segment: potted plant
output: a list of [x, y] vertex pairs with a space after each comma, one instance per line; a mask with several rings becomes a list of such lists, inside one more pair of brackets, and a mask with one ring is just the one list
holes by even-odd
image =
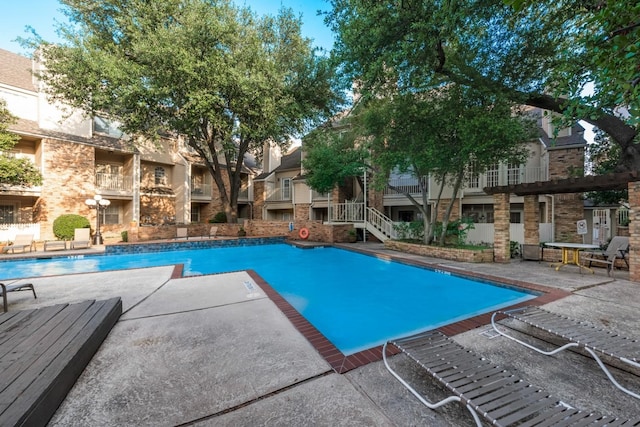
[[357, 232], [355, 228], [352, 228], [348, 230], [348, 242], [353, 243], [355, 243], [357, 240]]
[[241, 226], [238, 231], [237, 235], [239, 236], [237, 237], [243, 237], [247, 235], [245, 234], [247, 234], [245, 229]]

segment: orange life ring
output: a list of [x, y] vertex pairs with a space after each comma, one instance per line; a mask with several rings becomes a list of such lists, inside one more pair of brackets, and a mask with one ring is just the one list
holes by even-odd
[[306, 228], [301, 228], [299, 232], [299, 237], [302, 239], [307, 239], [309, 236], [309, 230]]

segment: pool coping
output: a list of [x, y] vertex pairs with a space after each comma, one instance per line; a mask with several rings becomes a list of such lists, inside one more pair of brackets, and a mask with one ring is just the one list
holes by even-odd
[[[247, 270], [247, 272], [292, 324], [311, 344], [329, 364], [336, 373], [342, 374], [365, 365], [382, 360], [382, 345], [348, 355], [344, 354], [275, 290], [255, 270]], [[522, 281], [475, 272], [466, 271], [463, 273], [458, 269], [416, 260], [411, 260], [387, 254], [382, 255], [369, 252], [340, 247], [339, 249], [348, 250], [370, 256], [400, 263], [447, 273], [461, 277], [496, 283], [510, 287], [514, 287], [539, 293], [535, 298], [502, 308], [511, 309], [531, 305], [540, 306], [565, 297], [571, 295], [571, 292]], [[451, 336], [489, 325], [491, 321], [492, 311], [436, 328], [447, 336]], [[395, 354], [399, 352], [395, 347], [388, 347], [387, 354]], [[322, 245], [329, 247], [335, 247], [331, 245]]]

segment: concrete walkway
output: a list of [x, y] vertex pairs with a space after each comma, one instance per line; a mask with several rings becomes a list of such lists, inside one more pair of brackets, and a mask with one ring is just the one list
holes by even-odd
[[[51, 421], [51, 426], [253, 426], [257, 425], [304, 426], [473, 426], [468, 413], [456, 403], [434, 411], [423, 406], [388, 373], [380, 361], [340, 375], [332, 371], [329, 365], [299, 333], [246, 272], [173, 279], [172, 266], [123, 271], [70, 275], [32, 279], [39, 295], [36, 301], [29, 293], [15, 292], [9, 295], [10, 310], [116, 296], [122, 297], [124, 313]], [[497, 362], [576, 407], [629, 418], [640, 414], [640, 402], [616, 390], [591, 359], [567, 351], [553, 357], [540, 356], [501, 337], [491, 338], [485, 327], [453, 337], [460, 343]], [[557, 272], [544, 263], [515, 261], [510, 264], [468, 264], [416, 257], [428, 263], [445, 265], [465, 271], [478, 271], [502, 277], [519, 278], [537, 284], [559, 287], [572, 292], [571, 296], [550, 304], [545, 308], [614, 329], [632, 337], [640, 337], [640, 285], [623, 279], [611, 280], [603, 270], [587, 275], [567, 267]], [[391, 358], [393, 365], [433, 400], [444, 396], [440, 388], [419, 373], [402, 355]], [[630, 387], [640, 391], [640, 378], [623, 372], [618, 378]], [[356, 243], [355, 248], [389, 256], [380, 245]]]

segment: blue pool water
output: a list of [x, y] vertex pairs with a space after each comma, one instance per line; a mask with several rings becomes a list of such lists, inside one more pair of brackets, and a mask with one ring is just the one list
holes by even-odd
[[339, 349], [346, 355], [379, 345], [390, 339], [430, 329], [533, 298], [535, 295], [439, 272], [405, 265], [335, 248], [300, 249], [286, 244], [259, 245], [123, 255], [93, 256], [0, 262], [0, 279], [89, 272], [166, 265], [183, 263], [185, 275], [207, 274], [252, 269], [262, 277]]

